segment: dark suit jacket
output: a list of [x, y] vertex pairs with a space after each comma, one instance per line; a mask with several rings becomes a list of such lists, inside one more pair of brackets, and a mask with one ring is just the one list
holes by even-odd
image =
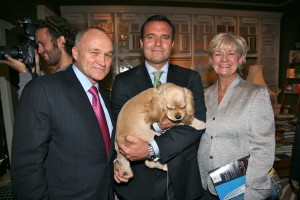
[[[63, 71], [40, 77], [30, 82], [25, 88], [19, 101], [15, 118], [14, 131], [12, 146], [12, 153], [11, 174], [14, 193], [18, 199], [28, 199], [32, 200], [36, 199], [67, 200], [85, 200], [113, 199], [112, 194], [112, 179], [113, 175], [112, 160], [112, 154], [114, 147], [114, 142], [111, 143], [111, 153], [107, 159], [105, 147], [97, 120], [87, 95], [71, 67]], [[109, 101], [101, 89], [100, 92], [105, 101], [107, 107], [111, 116]]]
[[[178, 126], [167, 131], [161, 136], [155, 138], [159, 148], [162, 162], [167, 163], [174, 193], [177, 200], [182, 200], [199, 199], [202, 194], [202, 188], [197, 161], [197, 145], [194, 144], [199, 141], [203, 131], [197, 131], [189, 126]], [[117, 75], [114, 81], [112, 93], [112, 109], [116, 117], [123, 105], [131, 98], [141, 92], [153, 86], [145, 65], [144, 64]], [[135, 176], [130, 180], [128, 184], [116, 184], [116, 191], [123, 197], [127, 199], [134, 200], [147, 199], [151, 200], [155, 199], [153, 195], [157, 180], [165, 172], [157, 169], [150, 169], [145, 166], [144, 161], [130, 162]], [[194, 71], [170, 64], [167, 77], [167, 82], [171, 82], [181, 86], [189, 88], [193, 92], [195, 103], [195, 115], [198, 119], [206, 121], [206, 109], [204, 101], [203, 87], [199, 73]]]
[[[300, 114], [298, 117], [296, 129], [294, 141], [292, 153], [291, 163], [290, 174], [290, 178], [294, 180], [296, 180], [300, 182]], [[298, 191], [298, 196], [300, 196], [300, 188]]]

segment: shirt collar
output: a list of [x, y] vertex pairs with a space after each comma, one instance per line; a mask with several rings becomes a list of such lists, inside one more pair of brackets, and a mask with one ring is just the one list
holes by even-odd
[[[146, 62], [145, 61], [145, 65], [148, 72], [151, 77], [151, 74], [155, 71], [157, 71], [157, 69], [156, 69]], [[170, 62], [166, 62], [166, 63], [160, 70], [164, 72], [163, 74], [167, 74], [168, 73], [169, 63]]]
[[[75, 64], [73, 64], [72, 67], [78, 79], [86, 92], [88, 92], [88, 91], [93, 85], [87, 77], [79, 70]], [[99, 87], [97, 82], [95, 85], [98, 90], [99, 90]]]

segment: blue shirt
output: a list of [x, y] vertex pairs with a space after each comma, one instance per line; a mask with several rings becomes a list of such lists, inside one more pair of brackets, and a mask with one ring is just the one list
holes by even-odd
[[[93, 85], [85, 75], [73, 64], [72, 67], [77, 77], [84, 89], [90, 101], [90, 102], [92, 106], [92, 93], [91, 95], [88, 91]], [[100, 93], [98, 92], [101, 105], [102, 105], [104, 112], [108, 127], [110, 135], [111, 137], [113, 127], [112, 124], [111, 119], [106, 106], [104, 102]], [[97, 83], [96, 82], [95, 86], [98, 90], [99, 92], [99, 84]]]
[[[167, 77], [169, 64], [168, 62], [159, 70], [163, 71], [163, 72], [160, 78], [160, 81], [162, 84], [167, 82]], [[152, 83], [154, 82], [154, 77], [153, 72], [157, 71], [156, 69], [151, 66], [146, 62], [145, 61], [145, 65], [151, 79]]]

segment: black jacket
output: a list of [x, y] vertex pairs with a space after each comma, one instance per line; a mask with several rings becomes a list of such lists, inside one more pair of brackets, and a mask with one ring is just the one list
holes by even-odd
[[[204, 131], [198, 131], [189, 126], [179, 126], [170, 129], [160, 136], [154, 138], [160, 150], [160, 154], [162, 162], [167, 163], [171, 182], [176, 200], [184, 200], [199, 199], [202, 195], [202, 188], [197, 159], [197, 145]], [[144, 64], [131, 69], [118, 75], [117, 75], [114, 81], [112, 92], [112, 108], [115, 116], [117, 116], [122, 107], [130, 98], [147, 89], [153, 87], [150, 77]], [[116, 184], [116, 192], [126, 199], [135, 200], [152, 200], [156, 198], [153, 197], [157, 179], [164, 173], [162, 170], [147, 168], [142, 160], [137, 162], [131, 162], [131, 166], [134, 174], [134, 178], [130, 180], [128, 184]], [[195, 117], [203, 121], [206, 121], [206, 109], [204, 99], [203, 87], [199, 73], [195, 71], [170, 64], [167, 77], [167, 82], [171, 82], [183, 87], [189, 88], [193, 92], [195, 103]]]

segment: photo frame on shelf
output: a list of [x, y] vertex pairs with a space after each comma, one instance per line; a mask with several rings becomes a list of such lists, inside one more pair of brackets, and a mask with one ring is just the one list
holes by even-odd
[[106, 23], [94, 21], [95, 22], [91, 22], [91, 26], [94, 27], [102, 28], [104, 30], [109, 34], [113, 33], [114, 32], [113, 29], [113, 23]]
[[190, 32], [189, 28], [189, 24], [180, 24], [180, 33], [189, 33]]
[[135, 52], [140, 51], [140, 35], [138, 34], [130, 34], [130, 50], [131, 52]]
[[185, 53], [190, 53], [190, 48], [191, 50], [190, 43], [191, 43], [190, 34], [186, 33], [188, 34], [179, 34], [181, 35], [180, 40], [181, 45], [180, 52]]
[[289, 63], [291, 64], [300, 63], [300, 50], [290, 50], [289, 55]]
[[121, 33], [128, 33], [129, 29], [129, 24], [127, 23], [119, 23], [118, 26], [118, 31]]
[[132, 29], [129, 31], [139, 33], [140, 29], [140, 24], [138, 23], [131, 23], [130, 28]]
[[119, 56], [118, 59], [117, 73], [121, 73], [126, 71], [136, 66], [140, 65], [144, 61], [142, 56]]

